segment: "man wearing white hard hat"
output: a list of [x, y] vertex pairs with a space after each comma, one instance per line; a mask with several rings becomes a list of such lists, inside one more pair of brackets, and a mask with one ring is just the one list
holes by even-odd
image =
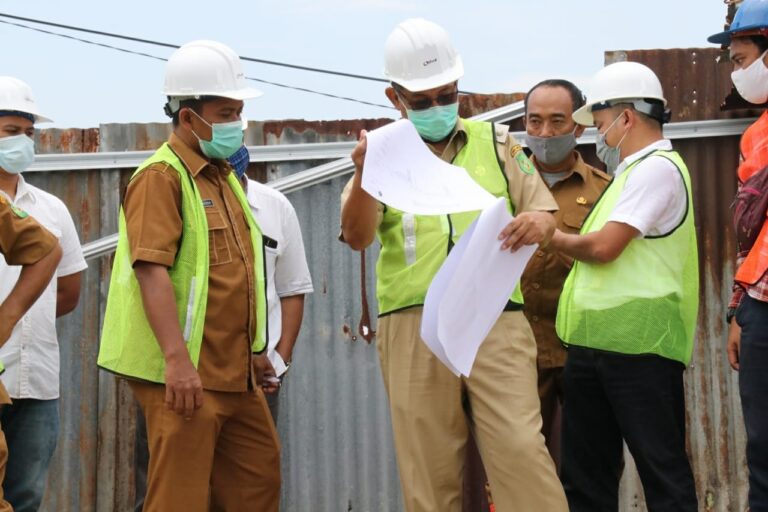
[[[30, 215], [57, 237], [63, 249], [63, 255], [57, 269], [56, 276], [14, 330], [8, 342], [0, 348], [0, 358], [6, 370], [0, 377], [14, 403], [0, 409], [0, 422], [4, 429], [9, 455], [4, 487], [6, 498], [17, 511], [30, 512], [38, 510], [43, 497], [48, 467], [57, 443], [59, 427], [59, 356], [56, 319], [71, 312], [76, 306], [79, 299], [82, 271], [87, 267], [73, 220], [67, 208], [60, 199], [28, 183], [22, 173], [32, 164], [34, 157], [33, 137], [36, 123], [51, 121], [41, 115], [29, 85], [14, 77], [0, 77], [0, 194]], [[22, 269], [0, 260], [0, 301], [10, 294], [18, 280]]]
[[[558, 512], [568, 510], [565, 497], [540, 431], [542, 426], [537, 388], [536, 344], [530, 327], [522, 312], [522, 296], [518, 288], [480, 349], [470, 377], [456, 377], [431, 353], [419, 336], [422, 310], [428, 286], [450, 249], [480, 212], [434, 216], [412, 215], [381, 204], [361, 189], [362, 165], [366, 149], [364, 133], [352, 156], [356, 170], [342, 197], [342, 237], [353, 249], [366, 248], [377, 235], [382, 249], [377, 266], [377, 295], [379, 306], [378, 347], [382, 372], [390, 403], [396, 453], [406, 509], [410, 512], [460, 511], [465, 447], [470, 431], [475, 437], [488, 475], [495, 505], [502, 512], [514, 510]], [[558, 206], [518, 143], [507, 132], [507, 127], [458, 118], [458, 81], [463, 75], [463, 64], [442, 27], [422, 19], [410, 19], [397, 26], [385, 43], [385, 73], [392, 83], [385, 93], [394, 106], [414, 124], [418, 133], [435, 155], [465, 169], [472, 178], [496, 196], [505, 198], [517, 218], [500, 235], [500, 247], [509, 251], [528, 244], [547, 244], [556, 224], [551, 213]]]
[[280, 475], [278, 438], [262, 390], [265, 372], [273, 371], [266, 357], [267, 308], [262, 236], [242, 189], [226, 160], [243, 145], [242, 101], [261, 94], [246, 86], [239, 57], [228, 46], [212, 41], [194, 41], [174, 52], [167, 63], [164, 92], [168, 99], [165, 110], [173, 121], [173, 134], [136, 172], [130, 180], [120, 214], [119, 240], [112, 273], [98, 362], [101, 367], [127, 379], [144, 413], [150, 453], [145, 512], [177, 510], [191, 511], [226, 510], [278, 511]]
[[587, 90], [587, 103], [572, 115], [577, 123], [598, 128], [597, 154], [616, 175], [585, 221], [579, 234], [555, 233], [550, 247], [576, 259], [560, 298], [555, 328], [569, 351], [565, 368], [561, 476], [572, 512], [618, 511], [618, 489], [622, 468], [622, 442], [626, 442], [638, 468], [649, 511], [697, 511], [697, 497], [686, 449], [683, 373], [691, 358], [698, 306], [698, 258], [690, 178], [685, 162], [662, 135], [662, 125], [670, 119], [661, 85], [653, 71], [639, 63], [623, 62], [606, 66], [594, 76]]

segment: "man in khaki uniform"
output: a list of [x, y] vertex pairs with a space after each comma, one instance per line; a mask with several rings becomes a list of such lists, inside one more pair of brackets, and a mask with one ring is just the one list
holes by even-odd
[[[237, 53], [215, 41], [196, 41], [182, 46], [168, 60], [164, 93], [169, 97], [165, 112], [172, 117], [174, 130], [169, 139], [133, 176], [127, 188], [99, 356], [99, 366], [126, 377], [142, 409], [146, 423], [150, 459], [144, 512], [206, 512], [210, 510], [278, 512], [280, 491], [279, 442], [262, 389], [262, 378], [270, 367], [266, 355], [266, 303], [261, 232], [250, 213], [242, 189], [226, 160], [243, 144], [242, 100], [260, 95], [246, 85]], [[137, 324], [148, 325], [151, 334], [126, 333]], [[195, 299], [199, 285], [205, 292], [204, 299]], [[208, 258], [197, 257], [207, 250]]]
[[[342, 236], [354, 250], [366, 248], [377, 235], [382, 245], [377, 270], [377, 294], [379, 306], [378, 347], [383, 377], [390, 404], [396, 452], [406, 508], [409, 512], [453, 512], [461, 510], [461, 489], [465, 447], [469, 431], [475, 436], [489, 479], [496, 507], [501, 512], [516, 510], [557, 512], [568, 510], [564, 494], [543, 440], [536, 384], [536, 344], [519, 302], [511, 301], [480, 348], [470, 378], [458, 378], [437, 359], [419, 337], [422, 308], [429, 283], [460, 234], [456, 216], [415, 216], [380, 204], [360, 187], [367, 140], [363, 135], [352, 155], [356, 170], [342, 197]], [[421, 18], [401, 22], [386, 42], [385, 73], [393, 84], [385, 90], [388, 98], [413, 124], [429, 148], [443, 160], [463, 167], [479, 184], [508, 201], [518, 217], [500, 234], [500, 249], [515, 250], [525, 244], [547, 244], [556, 224], [550, 212], [558, 207], [517, 142], [507, 134], [506, 128], [458, 118], [458, 79], [464, 74], [461, 61], [442, 28]]]
[[[559, 211], [555, 213], [557, 228], [564, 232], [577, 234], [585, 218], [610, 181], [609, 175], [585, 163], [579, 152], [575, 150], [577, 138], [582, 135], [584, 128], [573, 121], [572, 113], [584, 104], [583, 93], [572, 83], [565, 80], [546, 80], [534, 86], [525, 97], [525, 109], [526, 143], [533, 153], [531, 159], [559, 205]], [[542, 431], [553, 459], [559, 464], [559, 447], [552, 443], [559, 437], [560, 424], [555, 422], [563, 398], [562, 375], [567, 353], [555, 331], [555, 323], [558, 302], [564, 281], [573, 263], [572, 258], [556, 252], [539, 249], [530, 261], [521, 281], [525, 304], [524, 312], [531, 325], [538, 347], [539, 396], [541, 401]]]
[[[6, 299], [0, 305], [0, 346], [8, 340], [14, 327], [45, 289], [52, 278], [62, 254], [57, 239], [24, 212], [10, 204], [4, 196], [0, 194], [0, 251], [9, 265], [23, 265], [22, 270], [16, 285]], [[0, 429], [0, 485], [4, 479], [8, 453], [4, 435]], [[11, 400], [4, 386], [0, 383], [0, 404], [10, 404]], [[3, 499], [2, 489], [0, 486], [0, 512], [12, 511], [10, 504]]]

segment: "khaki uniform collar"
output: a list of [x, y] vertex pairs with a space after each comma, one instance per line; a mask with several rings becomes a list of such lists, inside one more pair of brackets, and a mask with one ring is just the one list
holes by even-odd
[[434, 154], [443, 160], [449, 162], [453, 161], [460, 151], [466, 144], [468, 139], [468, 134], [461, 118], [458, 118], [456, 125], [442, 154], [439, 154], [432, 145], [427, 143], [427, 145]]
[[179, 137], [176, 134], [172, 133], [168, 141], [168, 145], [180, 159], [190, 174], [195, 177], [207, 167], [210, 166], [221, 172], [225, 177], [232, 169], [226, 161], [217, 159], [209, 160], [200, 155], [190, 147]]
[[[564, 178], [559, 181], [564, 181], [570, 178], [574, 173], [579, 175], [581, 177], [582, 181], [586, 182], [588, 178], [590, 171], [587, 165], [584, 161], [581, 155], [578, 151], [574, 150], [576, 157], [576, 161], [573, 167]], [[539, 165], [535, 156], [536, 155], [531, 154], [530, 158], [534, 165], [540, 173], [545, 172], [539, 170]]]

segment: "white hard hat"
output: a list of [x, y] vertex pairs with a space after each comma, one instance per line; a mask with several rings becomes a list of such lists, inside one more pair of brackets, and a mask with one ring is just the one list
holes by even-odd
[[52, 120], [40, 114], [36, 103], [34, 100], [31, 87], [24, 82], [16, 78], [8, 76], [0, 76], [0, 111], [13, 111], [25, 113], [34, 116], [35, 123], [44, 122], [52, 122]]
[[385, 64], [384, 75], [391, 81], [412, 92], [417, 92], [431, 89], [453, 83], [464, 75], [463, 61], [452, 45], [446, 31], [436, 24], [421, 18], [413, 18], [400, 23], [389, 36], [385, 45]]
[[[606, 108], [618, 103], [633, 103], [637, 110], [660, 120], [664, 115], [664, 109], [667, 103], [664, 97], [661, 84], [655, 73], [645, 65], [634, 62], [618, 62], [607, 66], [596, 73], [591, 80], [586, 90], [587, 103], [573, 114], [573, 120], [582, 125], [591, 126], [595, 123], [591, 112], [600, 108]], [[649, 103], [643, 100], [652, 100]]]
[[240, 59], [230, 47], [216, 41], [198, 40], [183, 45], [173, 53], [167, 62], [163, 92], [167, 96], [178, 99], [195, 98], [203, 96], [212, 96], [243, 100], [262, 96], [262, 91], [247, 86]]

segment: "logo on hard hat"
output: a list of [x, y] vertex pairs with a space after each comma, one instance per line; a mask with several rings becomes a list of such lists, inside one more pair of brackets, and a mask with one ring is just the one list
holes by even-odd
[[438, 59], [436, 58], [432, 58], [434, 59], [431, 59], [424, 61], [423, 66], [425, 67], [431, 64], [436, 63]]

